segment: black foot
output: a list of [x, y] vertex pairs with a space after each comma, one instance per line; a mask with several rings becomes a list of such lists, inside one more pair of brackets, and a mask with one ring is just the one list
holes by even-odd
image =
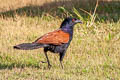
[[42, 63], [46, 63], [48, 62], [42, 61], [40, 62]]
[[61, 60], [60, 62], [61, 68], [63, 69], [64, 68]]
[[48, 65], [49, 70], [52, 66], [53, 65], [48, 64]]

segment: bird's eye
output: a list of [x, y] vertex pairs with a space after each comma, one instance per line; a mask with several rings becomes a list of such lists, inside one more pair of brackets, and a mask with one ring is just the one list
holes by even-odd
[[76, 21], [74, 20], [76, 19], [72, 19], [72, 22]]

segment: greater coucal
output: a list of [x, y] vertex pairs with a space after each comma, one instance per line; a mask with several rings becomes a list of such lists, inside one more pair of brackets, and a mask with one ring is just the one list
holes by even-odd
[[49, 68], [51, 67], [47, 54], [48, 51], [55, 53], [59, 53], [60, 57], [59, 59], [60, 61], [61, 67], [63, 68], [62, 62], [65, 55], [67, 49], [70, 44], [71, 41], [73, 37], [73, 29], [75, 24], [78, 23], [82, 23], [81, 21], [75, 18], [69, 17], [67, 17], [62, 23], [59, 29], [52, 32], [50, 32], [42, 36], [33, 42], [31, 43], [25, 43], [19, 44], [13, 47], [16, 49], [27, 50], [37, 49], [40, 48], [44, 48], [44, 52], [47, 59], [48, 67]]

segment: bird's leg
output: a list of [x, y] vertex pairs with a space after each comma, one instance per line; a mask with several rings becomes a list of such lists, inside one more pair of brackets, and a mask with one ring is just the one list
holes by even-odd
[[61, 60], [60, 63], [61, 67], [63, 70], [63, 65]]
[[47, 59], [48, 66], [49, 70], [51, 67], [47, 54], [47, 52], [44, 52]]
[[61, 53], [60, 54], [60, 63], [62, 70], [63, 68], [63, 64], [62, 63], [65, 53], [65, 52]]

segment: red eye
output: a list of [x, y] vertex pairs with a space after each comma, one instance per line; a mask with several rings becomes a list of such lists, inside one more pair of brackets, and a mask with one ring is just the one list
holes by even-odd
[[72, 19], [73, 23], [75, 20], [76, 19]]

